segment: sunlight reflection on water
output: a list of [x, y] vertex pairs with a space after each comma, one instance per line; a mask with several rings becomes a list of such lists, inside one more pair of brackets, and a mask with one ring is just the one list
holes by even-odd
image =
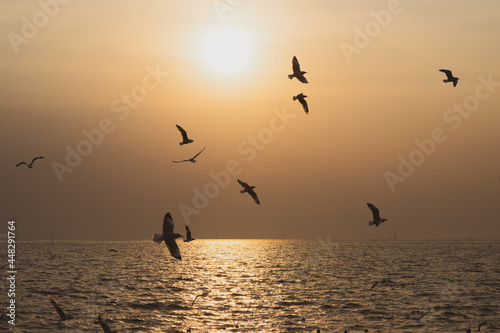
[[[123, 242], [58, 241], [20, 242], [18, 255], [17, 332], [100, 332], [97, 315], [103, 317], [112, 329], [122, 332], [185, 332], [189, 328], [194, 332], [315, 332], [318, 327], [323, 332], [363, 331], [376, 332], [462, 332], [484, 320], [494, 321], [500, 309], [498, 294], [500, 290], [500, 242], [476, 241], [354, 241], [335, 243], [327, 239], [315, 241], [289, 240], [198, 240], [188, 243], [178, 242], [184, 260], [178, 261], [169, 256], [166, 247], [149, 241]], [[57, 324], [58, 317], [49, 302], [52, 298], [67, 312], [77, 318]], [[370, 290], [374, 282], [383, 278], [392, 280], [394, 284], [377, 286]], [[412, 318], [411, 310], [424, 312], [425, 316], [418, 322]], [[196, 295], [209, 294], [199, 297], [191, 307]], [[119, 252], [107, 252], [112, 248]]]

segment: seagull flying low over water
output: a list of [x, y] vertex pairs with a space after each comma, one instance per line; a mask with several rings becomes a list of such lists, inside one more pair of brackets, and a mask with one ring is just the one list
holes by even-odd
[[376, 281], [372, 286], [370, 289], [370, 290], [372, 289], [379, 284], [391, 284], [394, 282], [388, 279], [381, 279], [380, 281]]
[[183, 141], [178, 144], [181, 145], [188, 144], [194, 142], [194, 140], [189, 139], [187, 133], [181, 126], [177, 125], [176, 126], [177, 128], [180, 132], [182, 136]]
[[300, 69], [300, 65], [296, 57], [294, 56], [292, 60], [292, 66], [293, 74], [289, 74], [288, 77], [290, 79], [297, 78], [300, 82], [304, 83], [308, 83], [307, 79], [303, 76], [308, 72], [302, 71]]
[[163, 225], [163, 231], [162, 235], [154, 234], [153, 241], [159, 244], [164, 241], [171, 255], [176, 259], [181, 260], [181, 256], [180, 251], [175, 239], [178, 238], [182, 238], [183, 236], [177, 233], [173, 233], [174, 227], [173, 219], [171, 215], [168, 211], [164, 218]]
[[457, 84], [459, 79], [458, 77], [454, 77], [451, 71], [446, 69], [441, 69], [438, 71], [440, 71], [446, 74], [447, 78], [448, 79], [443, 80], [444, 83], [450, 82], [454, 82], [453, 83], [454, 88]]
[[192, 307], [193, 306], [195, 302], [198, 297], [204, 297], [208, 295], [210, 293], [208, 292], [204, 292], [204, 293], [197, 295], [196, 296], [190, 306]]
[[60, 318], [58, 321], [58, 323], [65, 320], [72, 319], [73, 319], [73, 316], [71, 315], [66, 315], [62, 309], [55, 301], [51, 299], [50, 301], [52, 305], [53, 306], [60, 317]]
[[304, 99], [309, 96], [307, 96], [302, 93], [292, 97], [294, 101], [298, 99], [298, 100], [302, 106], [306, 114], [310, 113], [309, 112], [308, 105], [307, 106], [307, 101]]
[[240, 191], [241, 194], [245, 193], [249, 193], [250, 195], [258, 205], [260, 202], [256, 194], [253, 189], [257, 187], [253, 186], [250, 186], [246, 183], [238, 179], [238, 182], [244, 189]]
[[98, 315], [98, 320], [100, 324], [101, 327], [105, 333], [117, 333], [117, 331], [112, 331], [107, 323], [99, 316]]
[[194, 240], [196, 239], [192, 238], [190, 229], [186, 224], [185, 228], [186, 232], [186, 239], [184, 239], [184, 242], [189, 242]]
[[377, 227], [382, 223], [385, 221], [389, 221], [386, 219], [381, 219], [379, 213], [379, 209], [375, 206], [370, 203], [367, 203], [368, 206], [372, 212], [373, 216], [373, 221], [369, 221], [369, 226], [374, 225]]
[[30, 164], [29, 164], [25, 162], [21, 162], [16, 165], [16, 167], [17, 167], [24, 164], [28, 166], [29, 169], [30, 167], [30, 170], [33, 166], [34, 161], [38, 160], [36, 159], [41, 159], [45, 158], [42, 156], [37, 157], [33, 158]]
[[478, 327], [478, 332], [480, 331], [481, 327], [485, 325], [488, 325], [492, 328], [494, 328], [492, 324], [488, 322], [484, 321], [485, 322], [480, 323]]
[[203, 150], [202, 150], [197, 154], [193, 157], [189, 159], [178, 161], [174, 161], [172, 162], [176, 163], [189, 162], [187, 161], [194, 163], [197, 161], [195, 160], [197, 156], [201, 154], [205, 149], [207, 147], [204, 147]]

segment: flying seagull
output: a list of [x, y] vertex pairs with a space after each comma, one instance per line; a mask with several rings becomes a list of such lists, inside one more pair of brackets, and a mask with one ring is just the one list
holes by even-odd
[[306, 114], [310, 113], [309, 112], [307, 101], [304, 99], [309, 96], [302, 94], [304, 93], [301, 93], [293, 97], [293, 99], [294, 101], [298, 99], [298, 100], [302, 106]]
[[50, 301], [52, 305], [53, 306], [60, 317], [61, 318], [57, 321], [59, 322], [70, 319], [73, 319], [73, 316], [71, 315], [66, 315], [62, 309], [55, 301], [51, 299]]
[[195, 302], [198, 297], [204, 297], [208, 295], [210, 293], [208, 292], [204, 292], [204, 293], [197, 295], [194, 299], [190, 306], [192, 307], [193, 306]]
[[492, 324], [486, 321], [485, 321], [481, 323], [480, 323], [478, 327], [478, 332], [479, 332], [482, 326], [487, 325], [488, 325], [492, 328], [494, 328]]
[[370, 290], [372, 289], [379, 284], [391, 284], [394, 282], [388, 279], [381, 279], [380, 281], [376, 281], [371, 287]]
[[177, 128], [180, 132], [182, 136], [183, 141], [178, 144], [181, 145], [188, 144], [194, 142], [193, 140], [189, 139], [187, 133], [181, 126], [177, 125], [176, 126]]
[[30, 167], [30, 170], [33, 166], [34, 161], [38, 160], [36, 159], [41, 159], [45, 158], [42, 156], [37, 157], [33, 158], [30, 164], [29, 164], [25, 162], [21, 162], [16, 165], [16, 167], [17, 167], [24, 164], [28, 166], [29, 169]]
[[115, 249], [111, 249], [107, 252], [119, 252]]
[[369, 226], [374, 225], [374, 223], [377, 228], [382, 222], [387, 221], [387, 219], [381, 219], [379, 213], [379, 209], [375, 206], [370, 203], [367, 203], [368, 206], [372, 212], [373, 216], [373, 221], [369, 221]]
[[457, 84], [459, 79], [458, 77], [454, 77], [451, 71], [446, 69], [442, 69], [438, 70], [446, 74], [447, 78], [448, 79], [443, 80], [444, 83], [453, 82], [453, 84], [454, 88]]
[[184, 242], [189, 242], [194, 240], [196, 239], [192, 238], [190, 229], [186, 224], [185, 228], [186, 232], [186, 239], [184, 239]]
[[257, 187], [253, 186], [250, 186], [246, 183], [238, 179], [238, 182], [244, 189], [239, 192], [242, 193], [249, 193], [250, 195], [257, 204], [260, 204], [260, 202], [257, 196], [253, 189]]
[[98, 320], [100, 324], [101, 327], [105, 333], [117, 333], [117, 331], [112, 331], [107, 323], [99, 316], [98, 315]]
[[187, 161], [194, 163], [197, 161], [195, 160], [197, 156], [201, 154], [205, 149], [207, 147], [204, 147], [203, 150], [202, 150], [197, 154], [193, 157], [189, 159], [178, 161], [174, 161], [172, 162], [176, 163], [189, 162]]
[[181, 260], [181, 256], [180, 251], [177, 244], [175, 240], [177, 238], [182, 238], [183, 236], [177, 233], [173, 233], [174, 227], [173, 220], [170, 213], [167, 213], [164, 218], [163, 225], [163, 231], [162, 235], [154, 234], [153, 241], [159, 244], [164, 241], [171, 255], [176, 259]]
[[300, 65], [296, 57], [294, 56], [292, 60], [292, 66], [293, 74], [289, 74], [288, 77], [290, 79], [297, 78], [300, 82], [304, 83], [308, 83], [307, 79], [303, 76], [308, 72], [302, 71], [300, 69]]

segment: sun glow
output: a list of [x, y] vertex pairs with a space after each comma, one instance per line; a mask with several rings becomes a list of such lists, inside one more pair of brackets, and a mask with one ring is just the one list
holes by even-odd
[[208, 32], [204, 37], [202, 47], [202, 55], [203, 59], [211, 69], [219, 73], [230, 74], [238, 73], [245, 69], [249, 60], [249, 39], [248, 35], [238, 30], [230, 28], [221, 28]]

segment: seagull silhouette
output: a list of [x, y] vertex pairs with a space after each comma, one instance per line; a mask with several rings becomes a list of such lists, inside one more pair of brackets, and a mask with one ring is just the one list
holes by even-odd
[[105, 333], [117, 333], [117, 331], [112, 331], [107, 323], [99, 316], [98, 315], [98, 320], [100, 324], [101, 327]]
[[377, 281], [371, 286], [370, 290], [372, 289], [379, 284], [391, 284], [394, 282], [388, 279], [382, 279], [378, 281]]
[[192, 238], [190, 229], [186, 224], [185, 228], [186, 232], [186, 239], [184, 239], [184, 242], [189, 242], [194, 240], [196, 239]]
[[176, 163], [189, 162], [187, 161], [194, 163], [196, 162], [196, 157], [200, 155], [206, 148], [205, 146], [202, 150], [197, 154], [193, 157], [189, 159], [177, 161], [172, 161], [175, 163]]
[[171, 255], [176, 259], [181, 260], [181, 256], [179, 248], [176, 242], [176, 238], [182, 238], [183, 236], [177, 233], [173, 233], [174, 227], [174, 223], [171, 215], [168, 211], [164, 218], [163, 225], [163, 231], [162, 235], [154, 234], [153, 241], [159, 244], [164, 241]]
[[369, 226], [374, 225], [377, 227], [382, 223], [385, 221], [387, 221], [387, 219], [381, 219], [379, 213], [379, 209], [375, 206], [370, 203], [367, 203], [368, 206], [372, 212], [373, 216], [373, 221], [369, 221]]
[[492, 328], [494, 328], [494, 326], [490, 323], [486, 321], [485, 321], [481, 323], [480, 323], [478, 327], [478, 332], [479, 332], [482, 326], [488, 325]]
[[58, 321], [58, 323], [65, 320], [72, 319], [73, 319], [73, 316], [71, 315], [66, 315], [62, 309], [55, 301], [51, 299], [50, 301], [52, 305], [53, 306], [60, 317], [60, 318]]
[[442, 69], [438, 70], [446, 74], [447, 78], [448, 79], [443, 80], [444, 83], [451, 82], [453, 82], [453, 86], [455, 87], [457, 85], [459, 78], [453, 76], [451, 71], [446, 69]]
[[193, 306], [195, 302], [198, 297], [204, 297], [208, 295], [210, 293], [208, 292], [204, 292], [204, 293], [197, 295], [196, 296], [190, 306], [192, 307]]
[[293, 74], [289, 74], [288, 77], [290, 79], [297, 78], [300, 82], [304, 83], [308, 83], [307, 79], [303, 76], [308, 72], [302, 71], [300, 69], [300, 65], [295, 55], [292, 60], [292, 66]]
[[178, 144], [181, 145], [188, 144], [194, 142], [193, 140], [189, 139], [187, 133], [181, 126], [177, 125], [176, 126], [177, 128], [180, 132], [182, 136], [183, 141]]
[[249, 193], [250, 195], [256, 203], [260, 205], [260, 202], [256, 194], [253, 189], [257, 187], [253, 186], [250, 186], [246, 183], [238, 179], [238, 182], [244, 189], [239, 192], [242, 193]]
[[306, 114], [310, 113], [309, 112], [307, 101], [304, 99], [309, 96], [302, 94], [304, 93], [301, 93], [293, 97], [293, 99], [294, 101], [298, 99], [298, 100], [302, 106]]
[[17, 167], [24, 164], [28, 166], [29, 169], [30, 167], [30, 170], [33, 166], [34, 161], [38, 160], [36, 159], [41, 159], [45, 158], [42, 156], [37, 157], [33, 158], [30, 164], [29, 164], [25, 162], [21, 162], [16, 165], [16, 167]]

